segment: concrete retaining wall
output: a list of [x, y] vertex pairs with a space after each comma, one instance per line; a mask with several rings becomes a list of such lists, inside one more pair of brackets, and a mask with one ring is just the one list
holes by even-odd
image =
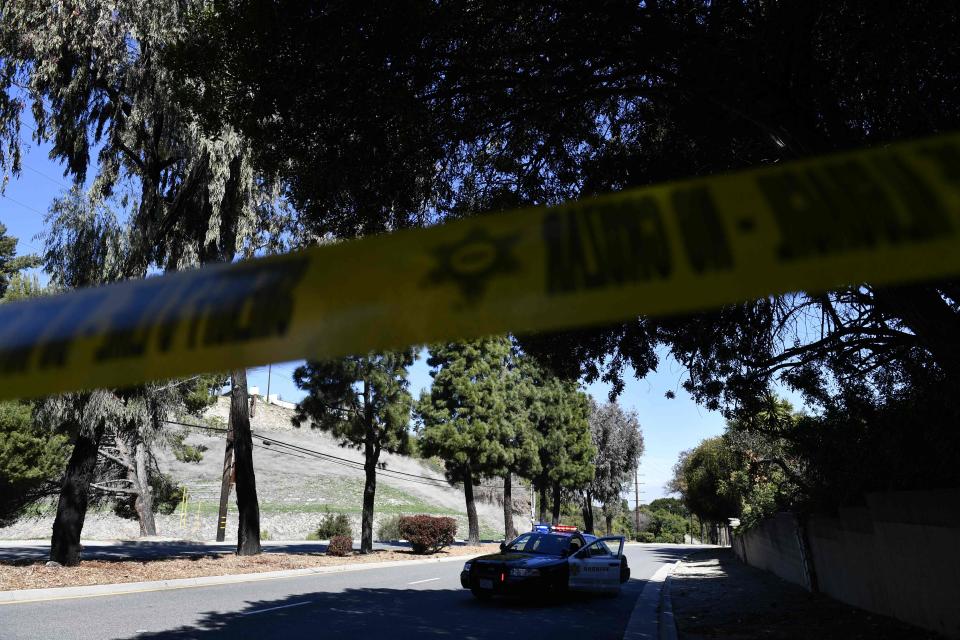
[[810, 589], [813, 579], [821, 592], [843, 602], [960, 639], [960, 489], [920, 492], [902, 492], [868, 495], [867, 507], [844, 509], [834, 516], [812, 515], [807, 524], [808, 550], [803, 546], [798, 522], [793, 514], [779, 514], [747, 532], [735, 537], [733, 548], [738, 556], [750, 565], [770, 571], [785, 579]]

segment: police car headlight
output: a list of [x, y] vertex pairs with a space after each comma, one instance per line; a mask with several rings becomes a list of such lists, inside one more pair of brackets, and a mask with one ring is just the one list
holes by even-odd
[[512, 568], [510, 571], [510, 575], [513, 577], [533, 577], [541, 575], [538, 569], [518, 568]]
[[471, 562], [467, 562], [464, 564], [463, 571], [468, 572], [470, 571], [471, 567]]

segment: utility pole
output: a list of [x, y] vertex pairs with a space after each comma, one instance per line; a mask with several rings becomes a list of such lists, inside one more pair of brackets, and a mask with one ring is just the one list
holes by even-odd
[[635, 468], [635, 532], [638, 537], [640, 532], [639, 495], [639, 477], [638, 473], [639, 465], [639, 460]]
[[233, 481], [234, 465], [233, 453], [234, 445], [234, 431], [231, 417], [228, 420], [228, 427], [226, 437], [225, 453], [223, 467], [219, 508], [216, 540], [222, 543], [225, 539], [225, 535], [227, 519], [227, 514], [231, 485]]
[[270, 401], [270, 388], [271, 382], [272, 364], [268, 364], [268, 382], [266, 398], [266, 401], [269, 405]]
[[533, 527], [533, 525], [537, 523], [536, 516], [536, 492], [534, 488], [532, 481], [530, 485], [531, 505], [531, 530]]

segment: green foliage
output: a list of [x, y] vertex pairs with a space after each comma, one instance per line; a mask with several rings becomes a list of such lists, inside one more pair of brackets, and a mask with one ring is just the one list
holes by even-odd
[[411, 348], [403, 351], [378, 352], [326, 361], [311, 361], [295, 370], [294, 380], [298, 387], [307, 391], [308, 395], [297, 405], [292, 421], [297, 428], [305, 421], [329, 433], [340, 441], [340, 445], [363, 449], [366, 474], [361, 529], [361, 553], [372, 551], [376, 484], [375, 475], [381, 452], [404, 453], [408, 452], [408, 430], [412, 401], [408, 388], [407, 373], [416, 356]]
[[260, 533], [260, 537], [261, 541], [267, 541], [271, 540], [271, 537], [268, 530], [264, 529], [262, 529]]
[[412, 350], [372, 353], [362, 356], [354, 356], [337, 360], [318, 362], [311, 361], [295, 370], [293, 379], [299, 388], [307, 391], [308, 395], [298, 404], [293, 420], [295, 427], [308, 421], [312, 426], [328, 432], [345, 446], [361, 449], [368, 447], [377, 454], [372, 457], [375, 464], [381, 450], [396, 453], [406, 453], [408, 445], [408, 427], [412, 401], [408, 391], [407, 370], [415, 356]]
[[377, 532], [377, 539], [381, 541], [394, 541], [402, 538], [400, 531], [400, 522], [404, 514], [396, 514], [383, 519], [378, 525]]
[[0, 298], [14, 299], [24, 297], [23, 292], [17, 291], [14, 296], [8, 298], [8, 288], [16, 279], [17, 289], [22, 288], [25, 284], [21, 277], [19, 272], [25, 269], [39, 266], [40, 259], [32, 255], [16, 256], [17, 238], [8, 235], [6, 226], [0, 223]]
[[537, 391], [530, 409], [530, 419], [540, 438], [538, 442], [539, 449], [540, 471], [534, 478], [534, 486], [538, 488], [557, 485], [569, 489], [583, 489], [593, 481], [595, 469], [592, 463], [597, 453], [592, 441], [588, 419], [589, 409], [589, 397], [580, 390], [575, 382], [561, 380], [532, 365], [526, 371]]
[[150, 485], [152, 489], [154, 501], [154, 510], [159, 513], [168, 515], [174, 512], [180, 504], [183, 493], [183, 486], [174, 479], [170, 474], [156, 473], [150, 475]]
[[334, 535], [329, 539], [329, 543], [326, 552], [327, 555], [342, 557], [344, 557], [352, 555], [353, 549], [353, 542], [350, 536], [344, 535]]
[[[178, 483], [174, 477], [168, 474], [154, 472], [149, 475], [149, 483], [152, 490], [154, 512], [167, 515], [174, 513], [181, 504], [184, 489], [184, 485]], [[134, 520], [139, 519], [135, 507], [136, 496], [130, 495], [123, 495], [113, 499], [113, 510], [116, 515], [122, 518]]]
[[648, 511], [664, 511], [686, 518], [690, 516], [690, 511], [679, 498], [666, 497], [653, 500], [648, 506]]
[[15, 520], [24, 510], [37, 501], [56, 492], [58, 488], [56, 482], [62, 473], [67, 461], [67, 439], [64, 435], [52, 434], [34, 423], [31, 404], [17, 401], [1, 401], [0, 406], [0, 526], [5, 526]]
[[684, 543], [684, 535], [690, 533], [690, 523], [687, 518], [664, 509], [653, 509], [649, 507], [640, 509], [647, 523], [645, 530], [653, 536], [653, 542], [672, 543]]
[[15, 301], [47, 294], [47, 289], [41, 286], [37, 274], [28, 275], [17, 273], [10, 276], [5, 294], [3, 296], [3, 301]]
[[424, 455], [436, 455], [445, 461], [448, 478], [458, 481], [477, 481], [482, 474], [501, 474], [512, 457], [504, 443], [510, 428], [508, 423], [505, 380], [510, 352], [510, 343], [506, 337], [490, 337], [477, 340], [431, 346], [427, 362], [433, 382], [429, 391], [425, 391], [417, 404], [417, 413], [420, 419], [419, 443]]
[[168, 437], [170, 448], [177, 460], [186, 463], [198, 463], [202, 461], [204, 452], [209, 448], [205, 445], [191, 445], [186, 443], [185, 440], [189, 433], [185, 431], [178, 433], [171, 433]]
[[729, 517], [738, 517], [741, 513], [741, 493], [735, 481], [735, 473], [741, 469], [742, 463], [723, 437], [714, 437], [703, 441], [694, 449], [683, 453], [675, 468], [674, 486], [682, 494], [684, 504], [701, 519], [714, 522], [725, 523]]
[[617, 404], [612, 402], [597, 406], [591, 400], [589, 420], [591, 439], [596, 452], [593, 462], [595, 470], [594, 478], [588, 488], [589, 499], [599, 500], [604, 506], [604, 512], [615, 516], [620, 509], [621, 495], [627, 483], [632, 477], [644, 448], [644, 442], [636, 412], [625, 411]]
[[352, 539], [352, 532], [348, 516], [342, 513], [334, 514], [328, 511], [322, 516], [320, 523], [315, 532], [318, 540], [331, 540], [335, 537], [340, 536]]
[[415, 554], [435, 553], [454, 542], [454, 538], [457, 528], [456, 520], [449, 517], [436, 517], [427, 515], [403, 516], [399, 522], [399, 529], [402, 539], [409, 541]]
[[200, 417], [206, 409], [216, 403], [220, 391], [226, 384], [228, 377], [224, 374], [202, 374], [193, 378], [178, 386], [179, 400], [185, 412], [193, 417]]
[[649, 531], [641, 531], [635, 538], [638, 542], [645, 543], [652, 543], [657, 542], [655, 534]]

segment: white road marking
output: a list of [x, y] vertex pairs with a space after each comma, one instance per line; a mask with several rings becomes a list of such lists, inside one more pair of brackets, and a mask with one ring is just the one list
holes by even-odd
[[300, 606], [310, 604], [310, 600], [302, 602], [285, 605], [252, 611], [248, 612], [244, 612], [240, 614], [245, 616], [258, 614], [276, 610]]
[[420, 580], [408, 583], [408, 585], [420, 584], [423, 583], [440, 580], [440, 578], [430, 578], [432, 579], [428, 579]]

